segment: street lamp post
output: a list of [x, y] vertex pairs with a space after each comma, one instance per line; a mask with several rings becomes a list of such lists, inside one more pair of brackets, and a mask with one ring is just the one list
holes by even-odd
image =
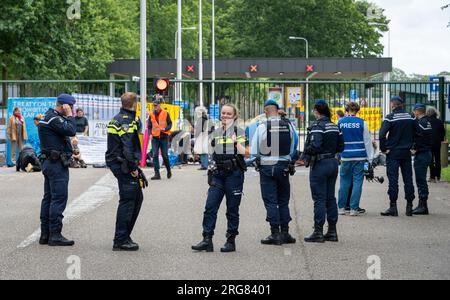
[[202, 33], [202, 0], [199, 0], [199, 25], [198, 23], [199, 29], [199, 64], [198, 69], [199, 67], [198, 73], [199, 71], [199, 82], [200, 80], [199, 87], [199, 103], [202, 108], [203, 106], [203, 62]]
[[[309, 86], [308, 82], [309, 80], [309, 76], [307, 76], [306, 80], [307, 84], [306, 82], [305, 103], [306, 101], [305, 110], [305, 117], [307, 126], [309, 126]], [[302, 37], [297, 37], [291, 36], [290, 35], [289, 40], [302, 40], [305, 42], [306, 46], [306, 59], [309, 59], [309, 43], [307, 39]]]
[[[174, 56], [177, 61], [177, 75], [176, 79], [179, 80], [177, 81], [182, 80], [182, 51], [181, 38], [181, 34], [177, 34], [180, 32], [179, 31], [178, 29], [175, 33], [175, 52]], [[175, 99], [179, 101], [182, 101], [182, 84], [183, 83], [179, 82], [175, 84]], [[189, 27], [185, 28], [181, 28], [181, 30], [193, 30], [198, 29], [195, 27]]]
[[212, 81], [211, 88], [211, 92], [212, 94], [211, 99], [213, 106], [215, 103], [215, 82], [214, 82], [216, 78], [215, 69], [215, 0], [212, 0], [212, 56], [212, 72], [211, 77]]
[[140, 3], [140, 84], [141, 118], [141, 129], [143, 134], [145, 132], [145, 128], [147, 112], [146, 110], [147, 82], [147, 33], [146, 23], [147, 19], [146, 14], [146, 0], [141, 0]]

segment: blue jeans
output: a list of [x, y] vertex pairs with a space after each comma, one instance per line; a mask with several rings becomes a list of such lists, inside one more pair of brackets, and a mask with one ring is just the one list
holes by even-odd
[[208, 168], [209, 162], [208, 154], [200, 154], [201, 167], [204, 168]]
[[155, 138], [153, 137], [151, 141], [152, 145], [153, 162], [154, 166], [155, 173], [159, 173], [160, 169], [159, 158], [159, 149], [161, 149], [161, 152], [164, 164], [169, 171], [170, 167], [170, 163], [168, 155], [168, 136], [164, 135], [163, 135], [159, 138]]
[[42, 171], [45, 179], [44, 188], [44, 196], [41, 205], [40, 219], [41, 221], [41, 231], [43, 234], [56, 233], [61, 233], [63, 225], [63, 213], [66, 207], [68, 198], [69, 168], [63, 166], [60, 160], [57, 161], [45, 160], [42, 165]]
[[416, 154], [414, 161], [414, 167], [416, 179], [416, 182], [418, 190], [419, 200], [428, 200], [429, 192], [427, 181], [427, 171], [428, 167], [431, 163], [432, 159], [432, 151], [423, 151], [425, 152], [420, 152]]
[[314, 203], [314, 220], [315, 226], [323, 227], [324, 226], [326, 219], [329, 225], [336, 225], [338, 220], [338, 212], [335, 194], [335, 187], [338, 174], [338, 163], [336, 159], [325, 159], [316, 163], [310, 171], [310, 185], [312, 196]]
[[260, 183], [262, 196], [267, 213], [266, 221], [273, 227], [281, 225], [286, 227], [292, 219], [291, 218], [289, 209], [290, 191], [290, 187], [289, 174], [286, 173], [287, 164], [279, 164], [281, 165], [266, 166], [262, 165], [260, 169]]
[[364, 178], [364, 161], [345, 161], [341, 163], [340, 172], [340, 185], [338, 207], [341, 209], [346, 207], [346, 201], [347, 201], [352, 184], [353, 182], [353, 188], [351, 194], [350, 203], [350, 207], [353, 211], [359, 208]]
[[244, 172], [240, 170], [234, 171], [225, 171], [213, 176], [206, 203], [203, 220], [203, 235], [206, 236], [210, 235], [210, 236], [214, 235], [215, 225], [216, 227], [217, 214], [224, 196], [226, 197], [226, 207], [227, 205], [226, 215], [228, 223], [227, 230], [227, 234], [235, 236], [239, 234], [238, 230], [239, 226], [239, 207], [241, 202], [244, 180]]

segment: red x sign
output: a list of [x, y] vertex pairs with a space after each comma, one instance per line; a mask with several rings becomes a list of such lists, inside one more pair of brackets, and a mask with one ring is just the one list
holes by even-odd
[[250, 65], [250, 72], [253, 73], [257, 73], [258, 71], [258, 65]]
[[195, 66], [193, 65], [187, 65], [186, 67], [186, 71], [189, 73], [195, 73]]
[[314, 65], [307, 65], [306, 67], [306, 71], [309, 72], [314, 72]]

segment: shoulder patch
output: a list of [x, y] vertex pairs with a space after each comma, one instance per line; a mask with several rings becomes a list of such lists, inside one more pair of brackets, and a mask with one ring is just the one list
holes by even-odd
[[122, 124], [121, 127], [125, 132], [128, 132], [129, 128], [129, 124]]

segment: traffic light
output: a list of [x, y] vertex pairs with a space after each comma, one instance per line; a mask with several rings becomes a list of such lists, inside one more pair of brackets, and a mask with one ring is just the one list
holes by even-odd
[[169, 79], [165, 78], [159, 78], [154, 81], [154, 86], [155, 92], [159, 94], [163, 94], [168, 91], [170, 84], [170, 83]]

